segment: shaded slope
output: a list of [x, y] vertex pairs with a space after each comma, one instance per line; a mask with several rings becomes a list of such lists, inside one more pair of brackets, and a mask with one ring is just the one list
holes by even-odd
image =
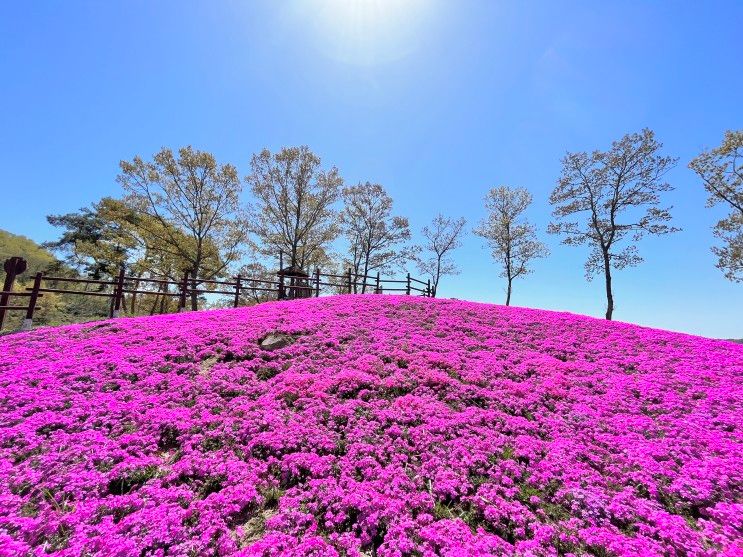
[[[741, 449], [743, 346], [564, 314], [450, 301], [388, 296], [339, 296], [246, 308], [120, 320], [24, 333], [0, 339], [0, 548], [21, 556], [34, 548], [61, 555], [402, 555], [711, 554], [741, 550]], [[276, 331], [290, 336], [290, 345], [271, 351], [260, 349], [259, 340]]]

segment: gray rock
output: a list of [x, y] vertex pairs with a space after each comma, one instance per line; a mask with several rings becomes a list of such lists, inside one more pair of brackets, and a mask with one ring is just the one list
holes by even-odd
[[219, 361], [216, 356], [212, 356], [200, 362], [200, 374], [204, 375], [209, 373], [212, 367]]
[[262, 339], [259, 342], [260, 347], [265, 350], [276, 350], [288, 346], [294, 342], [294, 337], [288, 334], [276, 333], [270, 333]]

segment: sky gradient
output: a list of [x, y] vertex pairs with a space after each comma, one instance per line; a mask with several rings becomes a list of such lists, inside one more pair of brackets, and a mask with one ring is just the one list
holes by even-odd
[[[687, 162], [702, 150], [719, 144], [725, 130], [743, 128], [740, 22], [743, 18], [743, 3], [549, 2], [429, 1], [323, 0], [275, 2], [5, 2], [0, 27], [0, 162], [1, 228], [44, 242], [57, 234], [45, 221], [46, 214], [68, 212], [122, 191], [115, 181], [119, 161], [139, 154], [148, 158], [162, 147], [195, 146], [248, 173], [251, 153], [304, 143], [341, 172], [348, 184], [367, 180], [383, 184], [395, 200], [397, 214], [408, 216], [415, 234], [438, 212], [467, 218], [470, 231], [484, 215], [482, 199], [489, 187], [504, 184], [529, 188], [535, 199], [529, 215], [552, 252], [527, 279], [514, 282], [513, 304], [602, 316], [605, 303], [602, 281], [585, 282], [583, 266], [588, 249], [565, 246], [545, 232], [551, 214], [547, 199], [560, 172], [560, 160], [566, 151], [603, 149], [626, 133], [652, 127], [667, 153], [681, 159], [667, 179], [677, 188], [666, 197], [682, 233], [644, 240], [639, 246], [646, 263], [614, 274], [616, 320], [716, 337], [743, 337], [743, 285], [730, 283], [714, 265], [712, 227], [724, 211], [704, 208], [706, 194]], [[442, 296], [503, 303], [504, 283], [481, 240], [470, 233], [456, 256], [462, 275], [442, 280]]]

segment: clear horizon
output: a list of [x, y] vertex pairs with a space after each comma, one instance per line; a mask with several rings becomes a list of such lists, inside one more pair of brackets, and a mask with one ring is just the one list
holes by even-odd
[[[547, 198], [554, 187], [564, 152], [604, 149], [625, 134], [651, 127], [667, 153], [680, 159], [667, 179], [676, 189], [664, 198], [682, 232], [640, 242], [643, 265], [615, 273], [615, 320], [718, 338], [743, 338], [743, 285], [729, 282], [714, 265], [712, 225], [724, 215], [724, 208], [705, 209], [706, 192], [687, 164], [697, 153], [719, 145], [725, 130], [743, 128], [743, 76], [737, 71], [743, 48], [739, 35], [743, 4], [729, 1], [699, 5], [571, 2], [557, 6], [543, 1], [524, 5], [483, 2], [370, 1], [359, 11], [335, 0], [244, 3], [8, 3], [0, 27], [0, 69], [4, 78], [0, 140], [2, 229], [42, 242], [58, 236], [45, 215], [71, 212], [107, 196], [119, 196], [118, 162], [139, 155], [147, 159], [162, 147], [192, 146], [212, 152], [220, 163], [231, 162], [246, 176], [251, 155], [261, 149], [305, 144], [322, 158], [324, 166], [337, 166], [348, 185], [367, 180], [382, 184], [395, 201], [395, 213], [409, 218], [416, 242], [421, 228], [437, 214], [466, 218], [470, 232], [485, 215], [483, 197], [489, 188], [504, 184], [528, 188], [535, 198], [528, 214], [552, 254], [534, 265], [534, 274], [514, 283], [513, 305], [602, 317], [605, 303], [602, 279], [585, 282], [583, 265], [588, 249], [564, 246], [545, 232], [552, 213]], [[442, 279], [441, 296], [503, 304], [505, 284], [481, 239], [469, 233], [454, 256], [462, 274]]]

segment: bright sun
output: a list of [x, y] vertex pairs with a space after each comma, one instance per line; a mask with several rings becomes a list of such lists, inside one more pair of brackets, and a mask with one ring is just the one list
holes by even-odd
[[410, 11], [415, 3], [407, 0], [321, 0], [320, 2], [326, 12], [325, 16], [334, 20], [338, 23], [344, 23], [356, 27], [374, 27], [388, 23]]
[[423, 0], [317, 0], [312, 3], [312, 19], [317, 22], [317, 31], [329, 52], [333, 57], [346, 62], [360, 64], [373, 64], [393, 60], [403, 56], [413, 48], [417, 42], [422, 20], [430, 3]]

